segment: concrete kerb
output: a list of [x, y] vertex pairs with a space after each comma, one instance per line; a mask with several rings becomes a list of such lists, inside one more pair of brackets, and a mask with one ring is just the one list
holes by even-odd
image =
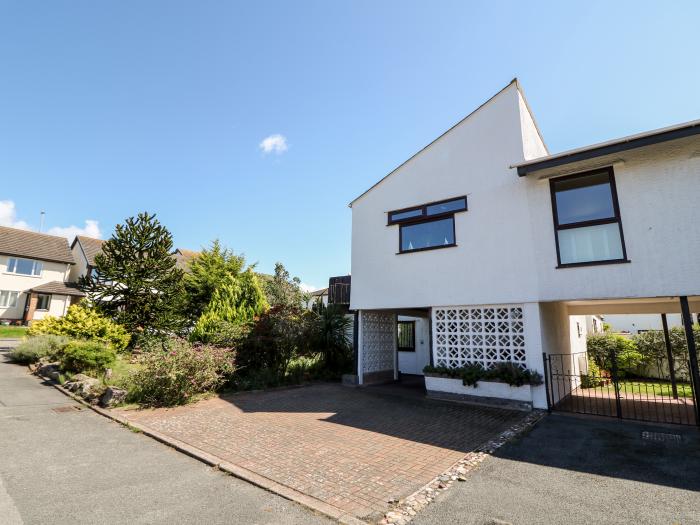
[[345, 525], [368, 525], [365, 521], [359, 519], [338, 508], [284, 485], [229, 462], [223, 461], [219, 458], [186, 443], [134, 422], [100, 407], [91, 404], [64, 388], [56, 382], [44, 376], [40, 376], [63, 394], [106, 418], [145, 435], [180, 452], [219, 470], [289, 500], [336, 520]]

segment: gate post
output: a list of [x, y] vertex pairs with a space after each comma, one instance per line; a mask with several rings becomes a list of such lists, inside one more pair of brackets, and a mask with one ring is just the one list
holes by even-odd
[[615, 392], [616, 408], [618, 418], [622, 418], [622, 413], [619, 382], [618, 369], [616, 352], [613, 348], [610, 353], [611, 361], [611, 371], [613, 384]]
[[548, 360], [546, 352], [542, 353], [543, 360], [543, 364], [544, 378], [546, 394], [547, 407], [547, 411], [551, 413], [552, 407], [551, 409], [550, 394], [550, 387], [549, 383], [550, 379], [549, 377], [551, 369], [551, 363], [548, 367]]
[[692, 320], [687, 296], [680, 296], [680, 301], [682, 317], [685, 332], [690, 364], [694, 398], [696, 423], [700, 427], [700, 391], [700, 372], [698, 366], [697, 350], [696, 348], [692, 325]]
[[676, 385], [674, 358], [673, 359], [672, 347], [668, 328], [667, 317], [665, 313], [661, 314], [663, 331], [669, 366], [670, 378], [672, 389], [673, 398], [678, 400], [677, 383]]

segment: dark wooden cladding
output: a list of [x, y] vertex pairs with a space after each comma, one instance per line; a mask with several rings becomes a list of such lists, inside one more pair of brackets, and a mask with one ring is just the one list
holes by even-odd
[[350, 305], [351, 275], [332, 277], [329, 279], [328, 294], [329, 294], [328, 299], [329, 304]]

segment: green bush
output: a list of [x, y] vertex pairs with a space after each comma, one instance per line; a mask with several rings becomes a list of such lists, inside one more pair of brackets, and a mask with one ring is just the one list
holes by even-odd
[[63, 336], [51, 335], [41, 335], [28, 338], [10, 352], [10, 358], [14, 361], [21, 364], [29, 364], [37, 362], [40, 358], [45, 357], [56, 358], [68, 343], [69, 339]]
[[122, 326], [101, 315], [96, 311], [82, 304], [77, 304], [69, 307], [68, 311], [65, 316], [58, 318], [50, 316], [33, 322], [27, 333], [29, 336], [50, 334], [66, 336], [71, 338], [103, 342], [112, 346], [118, 351], [123, 350], [129, 344], [130, 336]]
[[589, 358], [588, 361], [588, 373], [580, 376], [582, 388], [594, 388], [600, 386], [604, 384], [604, 382], [601, 378], [601, 373], [600, 369], [596, 363], [593, 359]]
[[76, 340], [69, 343], [65, 346], [59, 356], [62, 369], [69, 372], [86, 372], [101, 373], [112, 364], [116, 361], [116, 352], [112, 347], [104, 343], [97, 341], [84, 341]]
[[617, 334], [607, 333], [592, 334], [587, 337], [587, 349], [589, 358], [593, 359], [598, 366], [609, 371], [613, 370], [612, 356], [616, 355], [616, 364], [620, 377], [635, 375], [640, 367], [647, 362], [644, 355], [638, 351], [635, 340]]
[[229, 349], [203, 345], [193, 345], [184, 340], [173, 340], [168, 350], [154, 350], [143, 355], [140, 361], [140, 367], [130, 375], [127, 381], [129, 396], [128, 400], [148, 406], [171, 406], [184, 404], [193, 400], [197, 394], [213, 391], [220, 387], [234, 371], [234, 353]]
[[469, 364], [463, 367], [453, 368], [442, 366], [425, 366], [423, 372], [442, 375], [452, 378], [460, 378], [465, 386], [477, 386], [479, 380], [490, 381], [497, 381], [506, 383], [512, 386], [521, 386], [526, 384], [536, 386], [542, 384], [543, 380], [542, 376], [536, 371], [532, 370], [524, 370], [513, 363], [509, 362], [501, 362], [495, 363], [492, 368], [487, 370], [478, 364]]

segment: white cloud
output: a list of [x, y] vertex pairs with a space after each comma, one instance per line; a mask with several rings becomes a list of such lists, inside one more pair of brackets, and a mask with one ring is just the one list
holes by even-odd
[[0, 226], [4, 226], [28, 230], [32, 229], [25, 221], [17, 220], [15, 202], [7, 200], [8, 201], [0, 201]]
[[81, 228], [73, 225], [65, 227], [51, 227], [46, 233], [57, 236], [62, 236], [72, 240], [75, 236], [80, 235], [96, 238], [101, 238], [101, 232], [99, 226], [98, 221], [89, 219], [85, 221], [85, 226]]
[[259, 147], [265, 155], [266, 154], [274, 153], [279, 155], [287, 151], [289, 147], [286, 137], [280, 134], [274, 134], [267, 137], [260, 142]]
[[307, 284], [302, 282], [299, 286], [302, 291], [308, 293], [314, 291], [319, 290], [319, 288], [313, 285]]
[[[51, 227], [46, 233], [57, 236], [62, 236], [71, 240], [77, 235], [83, 235], [96, 238], [101, 238], [101, 232], [98, 221], [87, 219], [83, 228], [73, 225], [62, 227]], [[0, 201], [0, 225], [21, 229], [30, 230], [36, 230], [25, 221], [17, 219], [17, 214], [15, 202], [7, 200], [8, 201]]]

